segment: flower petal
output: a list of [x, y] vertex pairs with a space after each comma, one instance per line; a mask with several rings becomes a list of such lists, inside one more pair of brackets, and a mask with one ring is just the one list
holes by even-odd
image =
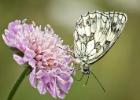
[[38, 90], [40, 94], [45, 94], [47, 92], [46, 89], [46, 85], [41, 81], [39, 81], [37, 87]]
[[54, 81], [51, 81], [51, 82], [47, 84], [47, 90], [55, 99], [57, 95], [56, 92], [56, 83], [55, 79], [51, 79]]
[[24, 61], [24, 59], [20, 56], [16, 55], [18, 54], [13, 54], [13, 58], [17, 63], [21, 65], [26, 63], [26, 61]]
[[68, 93], [69, 89], [70, 89], [73, 82], [73, 80], [70, 76], [69, 79], [70, 80], [64, 80], [63, 77], [58, 77], [57, 80], [57, 84], [60, 89], [66, 93]]
[[57, 91], [57, 95], [60, 99], [64, 99], [65, 97], [65, 92], [57, 88], [56, 91]]
[[36, 71], [37, 70], [33, 69], [29, 76], [29, 80], [31, 85], [35, 88], [36, 88], [37, 81], [36, 78]]

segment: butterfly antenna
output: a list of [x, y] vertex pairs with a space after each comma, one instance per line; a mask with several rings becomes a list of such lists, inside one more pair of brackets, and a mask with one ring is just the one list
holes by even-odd
[[56, 46], [59, 48], [63, 50], [67, 51], [72, 54], [74, 55], [74, 52], [73, 51], [64, 49], [59, 46]]
[[105, 88], [103, 86], [99, 80], [93, 72], [91, 70], [91, 73], [98, 83], [104, 92], [106, 92]]

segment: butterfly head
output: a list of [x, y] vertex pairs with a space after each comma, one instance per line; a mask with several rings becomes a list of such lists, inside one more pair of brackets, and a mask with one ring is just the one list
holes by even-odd
[[89, 65], [85, 63], [83, 64], [81, 64], [81, 70], [84, 75], [89, 75], [90, 73]]

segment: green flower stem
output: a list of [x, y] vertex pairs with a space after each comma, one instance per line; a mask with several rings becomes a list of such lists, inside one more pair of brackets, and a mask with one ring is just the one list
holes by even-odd
[[26, 67], [17, 80], [10, 92], [8, 96], [7, 100], [12, 100], [12, 99], [14, 96], [17, 90], [24, 79], [29, 73], [30, 72], [30, 68], [28, 66], [24, 66]]

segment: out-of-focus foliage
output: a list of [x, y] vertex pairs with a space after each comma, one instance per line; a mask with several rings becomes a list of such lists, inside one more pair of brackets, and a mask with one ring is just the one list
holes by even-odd
[[[56, 33], [58, 33], [66, 43], [72, 46], [73, 42], [73, 37], [72, 37], [76, 20], [78, 19], [80, 15], [85, 13], [88, 11], [98, 10], [103, 11], [118, 11], [125, 12], [128, 16], [128, 21], [120, 37], [117, 42], [109, 52], [103, 59], [96, 63], [92, 66], [92, 70], [100, 80], [106, 89], [106, 93], [104, 93], [99, 86], [96, 81], [91, 75], [88, 85], [84, 87], [83, 84], [87, 78], [80, 82], [75, 81], [71, 90], [65, 99], [68, 100], [128, 100], [140, 100], [140, 85], [139, 87], [140, 81], [140, 43], [140, 5], [139, 7], [140, 1], [138, 0], [0, 0], [0, 33], [3, 34], [5, 29], [10, 21], [17, 19], [22, 19], [26, 18], [31, 21], [33, 20], [39, 25], [46, 26], [44, 25], [49, 24], [52, 26]], [[13, 59], [11, 50], [6, 46], [0, 37], [0, 100], [5, 100], [12, 86], [24, 68], [23, 66], [19, 66]], [[39, 94], [37, 90], [32, 88], [29, 83], [28, 78], [26, 78], [17, 92], [15, 96], [14, 100], [54, 100], [51, 96], [47, 94], [43, 96]], [[81, 74], [78, 71], [76, 77], [80, 77]]]

